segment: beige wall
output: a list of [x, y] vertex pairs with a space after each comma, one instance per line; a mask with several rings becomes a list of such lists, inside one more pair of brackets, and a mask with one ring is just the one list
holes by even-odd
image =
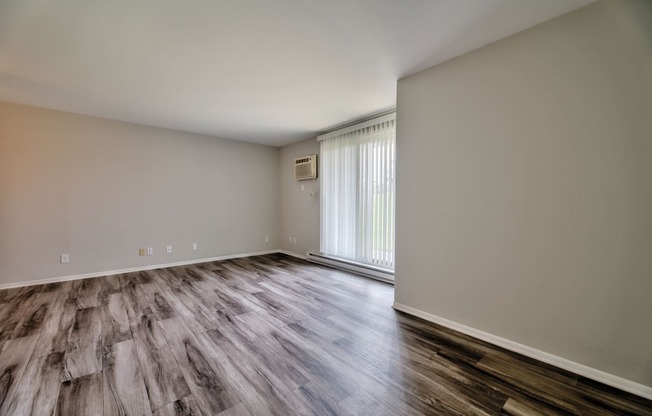
[[634, 381], [652, 387], [652, 300], [652, 20], [652, 1], [615, 1], [599, 2], [398, 82], [398, 158], [396, 302]]
[[[0, 284], [234, 254], [277, 249], [280, 200], [278, 193], [279, 149], [162, 129], [4, 103], [0, 103]], [[138, 247], [154, 247], [154, 256], [138, 257]], [[70, 264], [59, 264], [59, 253], [70, 253]], [[174, 246], [172, 255], [164, 253], [167, 244]], [[198, 243], [199, 251], [191, 251], [193, 241]], [[264, 236], [270, 236], [270, 243], [264, 243]]]
[[[307, 251], [319, 252], [320, 240], [320, 221], [319, 180], [312, 181], [308, 180], [298, 181], [294, 180], [294, 159], [311, 154], [319, 154], [319, 143], [314, 139], [309, 139], [281, 148], [280, 155], [280, 184], [282, 207], [280, 218], [280, 227], [279, 248], [304, 256]], [[296, 243], [289, 243], [289, 237], [296, 237]], [[311, 197], [310, 193], [313, 188], [317, 193], [315, 197]]]

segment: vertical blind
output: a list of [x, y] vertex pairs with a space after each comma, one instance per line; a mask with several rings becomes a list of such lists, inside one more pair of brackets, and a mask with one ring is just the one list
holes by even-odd
[[395, 150], [396, 146], [395, 115], [391, 114], [320, 137], [321, 179], [321, 252], [326, 255], [338, 257], [387, 269], [394, 270]]

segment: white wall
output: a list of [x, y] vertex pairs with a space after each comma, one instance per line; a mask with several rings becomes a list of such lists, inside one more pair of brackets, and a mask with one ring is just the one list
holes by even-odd
[[[311, 154], [319, 154], [319, 143], [313, 138], [283, 147], [280, 152], [280, 185], [282, 206], [280, 218], [280, 230], [279, 245], [281, 249], [304, 256], [308, 251], [319, 252], [320, 244], [320, 207], [319, 180], [313, 181], [309, 180], [299, 181], [294, 180], [294, 159]], [[311, 197], [310, 192], [313, 188], [317, 193], [316, 197]], [[296, 237], [296, 243], [289, 243], [289, 237]]]
[[619, 0], [599, 2], [398, 82], [398, 158], [396, 302], [409, 306], [644, 385], [652, 386], [652, 334], [650, 330], [652, 279], [652, 2]]
[[[279, 149], [198, 135], [4, 103], [0, 103], [0, 284], [234, 254], [277, 249], [280, 200], [278, 191]], [[138, 257], [138, 247], [154, 247], [153, 257]], [[59, 264], [59, 253], [70, 253], [70, 264]], [[164, 253], [167, 244], [173, 245], [173, 254]], [[199, 251], [191, 251], [192, 242], [198, 242]], [[264, 243], [264, 236], [270, 236], [270, 243]]]

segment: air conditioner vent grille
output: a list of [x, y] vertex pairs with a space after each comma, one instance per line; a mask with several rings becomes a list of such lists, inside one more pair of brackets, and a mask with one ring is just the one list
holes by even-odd
[[313, 179], [317, 178], [317, 154], [311, 155], [295, 159], [294, 169], [295, 173], [295, 180], [302, 180]]

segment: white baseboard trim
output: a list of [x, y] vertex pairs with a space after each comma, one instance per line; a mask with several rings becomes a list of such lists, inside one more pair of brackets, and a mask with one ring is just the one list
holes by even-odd
[[644, 398], [652, 400], [652, 387], [648, 386], [577, 363], [495, 335], [470, 327], [394, 301], [393, 308], [406, 313], [479, 339], [509, 350], [594, 380]]
[[58, 277], [54, 277], [28, 281], [0, 284], [0, 290], [29, 286], [52, 283], [76, 280], [127, 273], [171, 267], [187, 265], [223, 260], [261, 255], [277, 253], [281, 250], [268, 250], [268, 251], [254, 252], [197, 259], [161, 264], [140, 266], [129, 268], [114, 270], [96, 272]]

